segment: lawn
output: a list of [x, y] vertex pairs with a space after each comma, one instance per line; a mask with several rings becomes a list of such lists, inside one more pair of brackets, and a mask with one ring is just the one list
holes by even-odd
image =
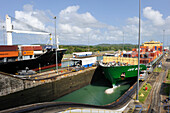
[[164, 89], [164, 93], [168, 96], [170, 95], [169, 92], [170, 94], [170, 68], [168, 71], [167, 79], [165, 83]]
[[153, 72], [161, 72], [162, 70], [162, 68], [160, 68], [156, 67]]
[[167, 80], [170, 80], [170, 70], [169, 68], [168, 73]]
[[[139, 101], [142, 103], [144, 103], [152, 87], [151, 85], [147, 83], [148, 84], [145, 83], [141, 88], [139, 91]], [[147, 87], [147, 90], [144, 89]]]

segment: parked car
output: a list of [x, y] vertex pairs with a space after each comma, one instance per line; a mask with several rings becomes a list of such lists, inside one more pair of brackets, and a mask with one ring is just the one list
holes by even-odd
[[71, 71], [74, 72], [81, 71], [79, 70], [84, 70], [84, 67], [82, 66], [76, 66], [74, 67], [73, 67]]
[[139, 80], [144, 81], [148, 76], [148, 74], [146, 70], [142, 70], [140, 73], [139, 78]]
[[36, 72], [32, 70], [20, 70], [19, 72], [18, 70], [18, 75], [31, 75], [36, 74]]
[[149, 74], [153, 72], [153, 68], [152, 65], [148, 65], [147, 67], [147, 71]]

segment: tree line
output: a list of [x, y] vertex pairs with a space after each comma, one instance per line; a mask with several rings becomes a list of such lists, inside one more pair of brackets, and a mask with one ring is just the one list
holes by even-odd
[[[59, 48], [67, 49], [66, 54], [72, 54], [74, 52], [85, 52], [89, 51], [93, 52], [102, 51], [112, 51], [123, 50], [123, 44], [100, 44], [98, 45], [92, 45], [94, 46], [90, 45], [91, 46], [83, 45], [60, 45]], [[124, 50], [129, 51], [133, 49], [131, 48], [137, 48], [137, 45], [129, 44], [124, 44]]]

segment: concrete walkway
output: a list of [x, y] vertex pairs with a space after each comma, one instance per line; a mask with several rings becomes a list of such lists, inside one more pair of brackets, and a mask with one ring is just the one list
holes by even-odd
[[122, 109], [115, 110], [101, 109], [93, 109], [91, 108], [92, 109], [88, 108], [69, 108], [66, 110], [58, 113], [122, 113], [129, 104], [128, 102], [128, 104], [121, 108]]

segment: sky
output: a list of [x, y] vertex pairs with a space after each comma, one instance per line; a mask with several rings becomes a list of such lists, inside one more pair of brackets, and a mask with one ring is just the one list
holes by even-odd
[[[11, 16], [14, 29], [20, 30], [39, 31], [44, 31], [52, 33], [53, 39], [53, 44], [55, 41], [55, 22], [54, 18], [56, 15], [56, 31], [60, 46], [61, 45], [93, 45], [105, 43], [108, 44], [122, 44], [124, 39], [125, 43], [132, 44], [137, 44], [138, 40], [139, 4], [139, 0], [0, 0], [0, 45], [6, 44], [6, 34], [5, 15], [7, 14]], [[170, 0], [141, 0], [141, 43], [147, 41], [153, 40], [163, 42], [163, 38], [164, 36], [165, 45], [169, 45], [170, 31]], [[45, 44], [49, 43], [49, 35], [24, 34], [12, 33], [13, 39], [13, 44], [34, 44], [40, 43]], [[5, 28], [2, 27], [5, 26]], [[162, 31], [165, 30], [165, 32]]]

